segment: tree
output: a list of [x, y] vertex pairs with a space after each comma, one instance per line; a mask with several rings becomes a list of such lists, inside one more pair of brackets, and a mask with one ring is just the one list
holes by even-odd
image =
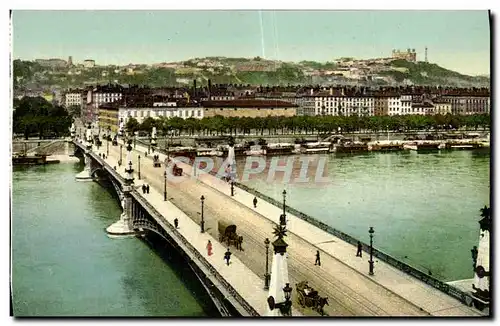
[[72, 119], [64, 108], [59, 106], [54, 106], [41, 97], [23, 97], [22, 99], [14, 103], [13, 124], [13, 129], [14, 133], [23, 134], [26, 139], [35, 133], [41, 139], [47, 136], [53, 136], [57, 137], [68, 134]]
[[131, 134], [140, 129], [140, 125], [138, 121], [135, 118], [131, 117], [130, 117], [127, 122], [125, 126], [127, 132]]

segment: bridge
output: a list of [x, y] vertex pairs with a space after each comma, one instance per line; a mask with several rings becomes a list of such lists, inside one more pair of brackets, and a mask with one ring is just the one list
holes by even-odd
[[[158, 149], [153, 153], [149, 152], [151, 146], [139, 143], [132, 145], [120, 140], [116, 146], [105, 140], [100, 148], [75, 138], [75, 147], [85, 160], [84, 170], [76, 178], [80, 180], [92, 180], [99, 177], [106, 177], [110, 179], [121, 200], [124, 213], [106, 230], [110, 236], [139, 236], [146, 231], [156, 233], [182, 254], [216, 304], [223, 316], [259, 316], [268, 315], [269, 308], [268, 299], [270, 291], [265, 285], [265, 276], [268, 272], [267, 257], [269, 243], [265, 244], [264, 239], [272, 237], [272, 231], [280, 222], [279, 217], [283, 212], [280, 203], [240, 184], [236, 184], [232, 197], [229, 184], [210, 174], [193, 171], [190, 165], [180, 162], [176, 162], [184, 171], [183, 182], [172, 182], [170, 173], [165, 177], [165, 167], [154, 168], [152, 155], [159, 155], [161, 163], [167, 159], [166, 153]], [[290, 284], [294, 285], [305, 280], [313, 287], [329, 298], [329, 305], [324, 307], [326, 314], [333, 316], [485, 316], [486, 312], [473, 308], [474, 298], [468, 293], [436, 279], [375, 249], [375, 272], [372, 276], [367, 267], [368, 245], [363, 243], [364, 258], [355, 257], [357, 240], [285, 205], [288, 233], [287, 272]], [[244, 237], [243, 251], [234, 249], [230, 265], [226, 265], [222, 258], [227, 246], [218, 242], [217, 221], [228, 220], [238, 226], [238, 233]], [[293, 315], [318, 315], [313, 311], [297, 303], [297, 291], [293, 290], [291, 299], [293, 303]], [[314, 258], [317, 250], [321, 251], [321, 266], [314, 266]], [[137, 190], [145, 183], [151, 186], [150, 193], [145, 194]], [[213, 245], [214, 255], [208, 257], [206, 246], [209, 239]], [[261, 198], [257, 207], [253, 207], [252, 201], [255, 195]], [[174, 219], [178, 219], [179, 227], [175, 227]], [[271, 284], [276, 276], [271, 273]], [[206, 200], [199, 202], [202, 195]]]

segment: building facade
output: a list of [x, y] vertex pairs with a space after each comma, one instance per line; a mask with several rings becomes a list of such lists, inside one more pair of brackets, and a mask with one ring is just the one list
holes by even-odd
[[412, 62], [416, 62], [417, 60], [416, 52], [415, 49], [407, 49], [406, 51], [402, 51], [394, 49], [392, 51], [392, 58], [395, 59], [400, 59]]
[[83, 61], [83, 66], [86, 68], [94, 68], [95, 66], [95, 61], [90, 59], [88, 59]]
[[202, 104], [204, 112], [204, 117], [213, 117], [217, 116], [230, 117], [253, 117], [251, 118], [259, 117], [280, 116], [289, 117], [297, 115], [297, 105], [288, 102], [267, 100], [236, 100], [232, 101], [211, 101], [203, 102]]
[[64, 98], [64, 104], [66, 108], [73, 106], [77, 106], [81, 107], [82, 103], [82, 90], [72, 90], [70, 89], [65, 93]]
[[433, 100], [434, 108], [434, 113], [437, 114], [443, 115], [450, 114], [452, 113], [451, 104], [444, 101], [435, 100], [434, 102]]

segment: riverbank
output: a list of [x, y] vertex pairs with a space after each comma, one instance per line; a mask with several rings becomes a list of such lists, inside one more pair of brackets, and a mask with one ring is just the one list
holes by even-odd
[[49, 163], [77, 163], [81, 160], [77, 157], [68, 155], [51, 155], [46, 157], [46, 162]]

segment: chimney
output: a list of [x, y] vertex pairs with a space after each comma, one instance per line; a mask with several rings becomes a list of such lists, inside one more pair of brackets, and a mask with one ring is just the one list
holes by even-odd
[[333, 96], [333, 89], [334, 88], [330, 87], [329, 94], [331, 96]]
[[310, 95], [312, 96], [314, 91], [312, 87], [310, 90]]

